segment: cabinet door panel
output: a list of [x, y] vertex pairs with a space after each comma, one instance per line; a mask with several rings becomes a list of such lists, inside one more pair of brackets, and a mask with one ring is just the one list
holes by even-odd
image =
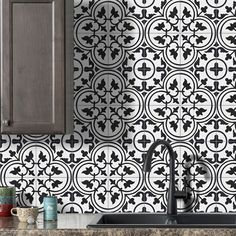
[[1, 111], [2, 121], [1, 129], [2, 133], [64, 133], [64, 46], [64, 0], [4, 0], [2, 3], [2, 53], [1, 96], [2, 100]]

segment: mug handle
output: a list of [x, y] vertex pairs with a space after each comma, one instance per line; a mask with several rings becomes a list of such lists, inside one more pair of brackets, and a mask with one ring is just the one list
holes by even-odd
[[[14, 216], [17, 216], [17, 208], [12, 208], [11, 210], [11, 214]], [[14, 213], [15, 210], [16, 213]]]

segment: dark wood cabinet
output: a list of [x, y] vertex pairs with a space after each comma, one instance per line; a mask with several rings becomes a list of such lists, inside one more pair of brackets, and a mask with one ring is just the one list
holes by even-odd
[[72, 110], [73, 104], [73, 18], [73, 0], [1, 0], [1, 108], [1, 133], [28, 134], [45, 134], [72, 132], [73, 114]]

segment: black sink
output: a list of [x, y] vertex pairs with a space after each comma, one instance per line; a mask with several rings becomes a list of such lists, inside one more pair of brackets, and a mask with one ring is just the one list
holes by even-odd
[[210, 214], [187, 213], [179, 214], [175, 216], [169, 216], [165, 214], [153, 213], [122, 213], [118, 214], [107, 214], [97, 215], [91, 223], [86, 227], [91, 228], [204, 228], [236, 228], [236, 214], [222, 214], [218, 213]]

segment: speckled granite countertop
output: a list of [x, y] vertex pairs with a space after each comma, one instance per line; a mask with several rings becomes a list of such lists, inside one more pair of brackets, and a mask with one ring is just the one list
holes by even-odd
[[40, 236], [44, 235], [51, 236], [117, 236], [236, 236], [236, 229], [167, 229], [169, 228], [163, 229], [122, 229], [86, 229], [86, 225], [93, 219], [94, 215], [90, 214], [59, 214], [58, 221], [56, 222], [44, 222], [41, 214], [38, 219], [38, 223], [34, 225], [30, 225], [21, 223], [14, 217], [4, 218], [0, 218], [0, 236]]

